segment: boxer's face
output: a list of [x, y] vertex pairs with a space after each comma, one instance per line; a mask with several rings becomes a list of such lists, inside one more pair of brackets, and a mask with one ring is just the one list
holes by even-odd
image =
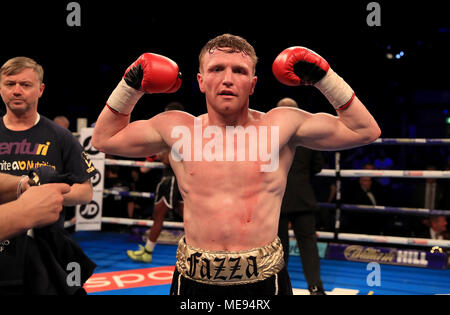
[[14, 75], [1, 74], [0, 93], [2, 98], [7, 107], [8, 110], [18, 114], [26, 112], [32, 109], [37, 109], [38, 100], [42, 95], [45, 85], [39, 82], [38, 77], [34, 70], [29, 67]]
[[216, 49], [211, 53], [207, 53], [202, 60], [201, 72], [197, 76], [201, 92], [206, 94], [207, 104], [220, 113], [226, 114], [234, 112], [244, 106], [248, 106], [248, 102], [249, 96], [253, 94], [257, 79], [254, 75], [254, 66], [251, 58], [243, 53], [230, 53]]

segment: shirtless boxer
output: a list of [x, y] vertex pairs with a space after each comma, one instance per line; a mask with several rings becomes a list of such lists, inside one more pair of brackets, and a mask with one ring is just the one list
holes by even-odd
[[[249, 109], [249, 96], [253, 94], [257, 79], [255, 72], [257, 60], [253, 47], [241, 37], [225, 34], [208, 42], [199, 55], [200, 68], [197, 77], [200, 89], [206, 96], [207, 113], [196, 118], [184, 112], [174, 111], [161, 113], [148, 120], [130, 122], [130, 114], [135, 104], [144, 93], [174, 93], [181, 83], [177, 65], [169, 59], [155, 54], [145, 54], [128, 68], [125, 75], [109, 98], [96, 123], [92, 143], [99, 150], [110, 154], [134, 157], [143, 157], [171, 149], [170, 161], [184, 201], [184, 215], [185, 237], [180, 241], [177, 253], [177, 264], [172, 283], [171, 294], [201, 295], [250, 295], [292, 294], [289, 277], [284, 264], [282, 247], [277, 236], [281, 202], [283, 197], [287, 176], [296, 146], [300, 145], [317, 150], [340, 150], [368, 144], [380, 136], [380, 129], [372, 116], [346, 83], [329, 68], [328, 63], [314, 52], [298, 47], [284, 50], [272, 65], [275, 76], [286, 85], [315, 85], [337, 110], [337, 116], [322, 113], [312, 114], [296, 108], [279, 107], [264, 113]], [[180, 144], [180, 139], [186, 137], [181, 131], [190, 133], [191, 146]], [[270, 161], [264, 151], [279, 161], [271, 168], [265, 168]], [[239, 125], [248, 132], [248, 139], [239, 135]], [[256, 131], [259, 135], [258, 142], [250, 141]], [[237, 133], [230, 137], [228, 130]]]

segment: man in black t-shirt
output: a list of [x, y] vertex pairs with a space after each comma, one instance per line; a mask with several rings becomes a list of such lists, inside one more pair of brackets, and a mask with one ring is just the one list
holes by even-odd
[[95, 169], [91, 164], [78, 142], [68, 130], [56, 124], [50, 120], [38, 114], [37, 108], [39, 99], [44, 91], [43, 74], [42, 67], [29, 58], [19, 57], [10, 60], [2, 66], [0, 76], [0, 94], [6, 106], [6, 114], [0, 121], [0, 171], [16, 175], [26, 175], [30, 169], [45, 165], [53, 167], [57, 173], [71, 173], [79, 179], [78, 184], [74, 184], [70, 193], [65, 196], [64, 206], [71, 206], [91, 202], [93, 191], [89, 179], [95, 173]]
[[79, 204], [89, 203], [92, 198], [92, 189], [89, 178], [96, 172], [87, 156], [83, 151], [81, 146], [73, 136], [70, 131], [57, 125], [47, 118], [43, 116], [39, 116], [39, 121], [29, 129], [20, 131], [16, 131], [8, 128], [5, 122], [8, 113], [0, 121], [0, 171], [6, 173], [18, 176], [23, 175], [27, 175], [31, 169], [43, 166], [52, 166], [58, 174], [70, 173], [77, 178], [77, 183], [73, 185], [70, 193], [65, 196], [64, 206], [73, 206]]
[[[75, 182], [71, 187], [70, 192], [64, 195], [63, 206], [70, 206], [89, 203], [94, 193], [89, 179], [96, 174], [96, 170], [83, 151], [81, 146], [68, 130], [40, 115], [37, 110], [38, 102], [43, 93], [45, 86], [43, 82], [43, 68], [33, 60], [25, 57], [16, 57], [6, 62], [0, 69], [0, 92], [2, 99], [6, 106], [6, 113], [0, 120], [0, 172], [8, 173], [14, 175], [26, 175], [30, 170], [44, 166], [50, 166], [59, 174], [70, 174]], [[36, 279], [27, 279], [30, 269], [28, 265], [28, 259], [35, 268], [34, 273], [45, 274], [30, 255], [31, 249], [42, 240], [21, 235], [10, 240], [10, 245], [6, 251], [0, 253], [0, 265], [9, 267], [3, 268], [0, 272], [0, 294], [3, 287], [14, 286], [18, 293], [54, 293], [58, 295], [61, 291], [57, 288], [53, 290], [34, 286], [32, 290], [25, 285]], [[46, 235], [56, 237], [55, 243], [63, 240], [62, 224], [65, 216], [61, 212], [59, 226]], [[28, 235], [33, 237], [33, 232], [28, 231]], [[46, 274], [45, 279], [51, 277]], [[48, 258], [46, 253], [44, 259]], [[8, 292], [13, 293], [14, 289]], [[57, 257], [61, 262], [61, 257]]]

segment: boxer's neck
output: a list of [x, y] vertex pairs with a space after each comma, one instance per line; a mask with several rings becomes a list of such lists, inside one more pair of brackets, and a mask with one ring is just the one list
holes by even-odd
[[227, 114], [218, 112], [208, 107], [208, 111], [207, 118], [208, 116], [207, 125], [212, 126], [224, 127], [231, 126], [246, 126], [251, 120], [251, 116], [249, 110], [247, 106], [245, 106], [239, 111]]

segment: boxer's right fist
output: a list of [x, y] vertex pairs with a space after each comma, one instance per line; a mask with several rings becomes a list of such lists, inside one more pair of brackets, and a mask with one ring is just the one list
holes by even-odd
[[126, 71], [124, 77], [125, 82], [134, 89], [142, 91], [146, 93], [172, 93], [177, 91], [181, 85], [181, 75], [177, 64], [169, 58], [157, 54], [145, 53], [138, 58]]
[[181, 74], [176, 63], [168, 58], [157, 54], [146, 53], [142, 55], [126, 70], [123, 78], [110, 96], [107, 102], [107, 106], [115, 113], [127, 116], [131, 113], [135, 105], [144, 93], [174, 93], [181, 87]]

